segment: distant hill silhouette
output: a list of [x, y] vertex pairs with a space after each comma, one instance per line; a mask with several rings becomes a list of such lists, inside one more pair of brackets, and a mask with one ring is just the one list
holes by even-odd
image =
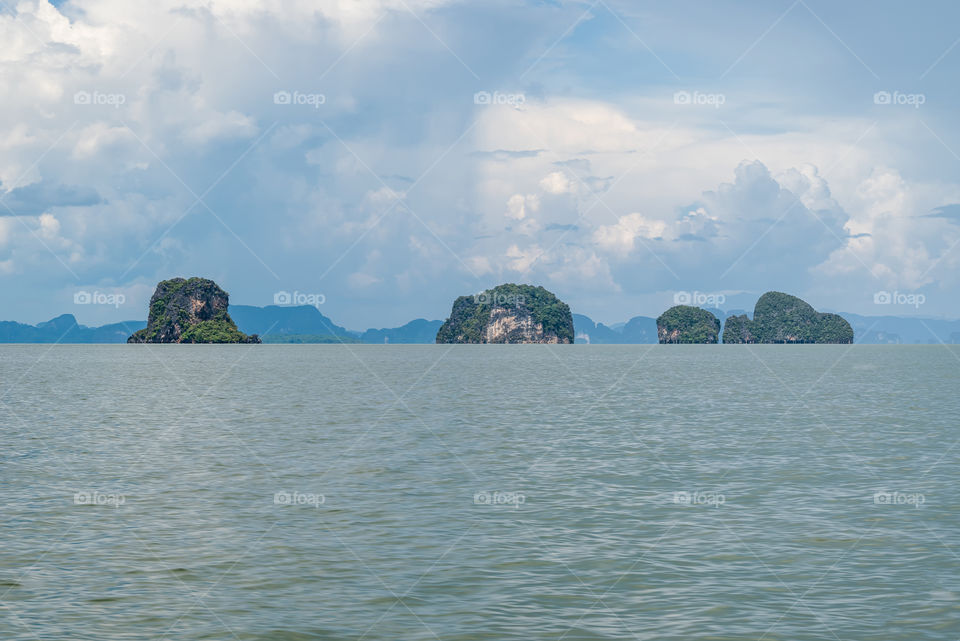
[[[310, 342], [310, 337], [327, 342], [339, 342], [334, 337], [342, 338], [347, 342], [382, 344], [386, 342], [393, 344], [434, 343], [437, 329], [443, 321], [418, 319], [396, 328], [369, 329], [364, 332], [348, 330], [338, 325], [313, 306], [284, 307], [278, 306], [258, 307], [243, 305], [230, 305], [229, 312], [240, 330], [245, 333], [275, 336], [297, 336], [297, 342]], [[840, 313], [854, 328], [856, 344], [921, 344], [960, 343], [960, 320], [950, 320], [889, 316], [872, 317], [846, 313]], [[46, 322], [33, 325], [9, 321], [0, 321], [0, 343], [122, 343], [134, 332], [146, 327], [146, 320], [135, 320], [94, 327], [79, 325], [72, 314], [64, 314]], [[628, 322], [609, 325], [595, 322], [587, 315], [573, 314], [576, 342], [598, 344], [654, 344], [658, 342], [655, 318], [643, 316], [632, 317]], [[742, 314], [744, 310], [732, 310], [722, 313], [709, 309], [724, 321], [731, 315]]]
[[391, 343], [401, 344], [418, 343], [434, 343], [437, 331], [443, 322], [438, 320], [417, 319], [397, 328], [369, 329], [363, 332], [352, 331], [338, 325], [313, 306], [276, 306], [258, 307], [243, 305], [233, 305], [229, 310], [241, 331], [274, 337], [287, 336], [296, 337], [296, 342], [340, 342], [330, 338], [340, 338], [347, 342], [359, 342], [376, 344]]
[[437, 320], [430, 321], [423, 319], [417, 319], [398, 328], [386, 329], [369, 329], [361, 335], [361, 341], [365, 343], [378, 344], [384, 343], [397, 344], [435, 343], [437, 332], [444, 322]]
[[950, 320], [889, 316], [865, 316], [840, 312], [839, 315], [846, 319], [854, 329], [855, 344], [885, 344], [889, 343], [918, 344], [960, 343], [960, 320]]
[[231, 305], [228, 311], [241, 331], [248, 334], [269, 335], [299, 335], [335, 336], [356, 338], [356, 334], [336, 324], [313, 306], [278, 306], [274, 305], [263, 307], [244, 305]]
[[9, 321], [0, 321], [0, 343], [125, 343], [128, 336], [134, 332], [146, 327], [146, 321], [129, 321], [96, 327], [88, 327], [79, 324], [72, 314], [64, 314], [46, 322], [31, 325]]
[[613, 326], [607, 326], [601, 323], [595, 323], [590, 317], [579, 314], [573, 314], [576, 343], [605, 344], [654, 344], [658, 343], [656, 319], [643, 316], [632, 317], [627, 323], [618, 323]]

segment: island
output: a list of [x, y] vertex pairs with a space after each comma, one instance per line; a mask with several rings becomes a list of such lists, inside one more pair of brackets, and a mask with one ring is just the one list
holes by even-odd
[[481, 344], [491, 343], [508, 344], [574, 344], [574, 328], [572, 315], [569, 306], [543, 287], [507, 283], [474, 295], [458, 297], [453, 304], [451, 315], [439, 328], [435, 339], [437, 344], [458, 343]]
[[732, 316], [727, 319], [723, 333], [723, 343], [730, 344], [853, 344], [854, 332], [849, 322], [837, 314], [820, 313], [800, 298], [780, 292], [767, 292], [757, 301], [752, 321], [746, 315]]
[[187, 279], [176, 278], [160, 282], [151, 298], [147, 327], [136, 332], [127, 339], [127, 343], [261, 343], [257, 334], [249, 335], [240, 332], [228, 313], [229, 295], [212, 280], [196, 277]]
[[669, 309], [656, 319], [658, 340], [660, 344], [717, 344], [720, 333], [720, 321], [709, 311], [696, 307], [684, 305], [677, 305]]

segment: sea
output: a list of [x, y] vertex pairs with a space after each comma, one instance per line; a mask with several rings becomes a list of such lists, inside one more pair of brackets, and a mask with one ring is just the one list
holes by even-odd
[[960, 632], [960, 346], [400, 345], [0, 345], [0, 640], [438, 641], [555, 640], [958, 641]]

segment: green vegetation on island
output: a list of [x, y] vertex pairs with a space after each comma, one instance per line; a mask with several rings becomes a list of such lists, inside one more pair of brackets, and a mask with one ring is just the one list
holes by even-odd
[[160, 282], [151, 298], [147, 327], [136, 332], [128, 338], [127, 343], [260, 343], [258, 335], [248, 335], [240, 332], [228, 313], [229, 295], [212, 280], [194, 277], [189, 279], [176, 278]]
[[439, 329], [436, 336], [436, 343], [539, 343], [572, 344], [574, 340], [573, 318], [569, 306], [546, 289], [529, 285], [503, 284], [476, 295], [459, 297], [455, 300], [450, 317]]
[[682, 305], [678, 305], [667, 310], [656, 320], [659, 343], [664, 344], [714, 344], [718, 342], [720, 331], [720, 321], [709, 311], [697, 307]]
[[722, 340], [726, 344], [759, 344], [782, 343], [851, 344], [854, 338], [854, 332], [849, 322], [837, 314], [820, 313], [802, 299], [780, 292], [766, 292], [756, 303], [753, 320], [744, 315], [727, 318]]
[[737, 316], [730, 316], [725, 321], [722, 335], [724, 343], [749, 344], [758, 342], [752, 332], [752, 322], [746, 314]]

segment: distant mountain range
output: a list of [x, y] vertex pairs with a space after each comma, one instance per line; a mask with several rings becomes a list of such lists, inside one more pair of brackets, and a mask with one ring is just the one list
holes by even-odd
[[358, 334], [337, 325], [313, 306], [275, 306], [259, 307], [244, 305], [229, 305], [229, 314], [243, 333], [265, 336], [277, 334], [282, 335], [311, 335], [353, 338], [359, 338]]
[[590, 318], [584, 315], [573, 314], [576, 343], [603, 344], [653, 344], [658, 343], [656, 320], [650, 317], [640, 316], [632, 318], [627, 323], [618, 323], [612, 326], [607, 326], [601, 323], [596, 323]]
[[361, 341], [365, 343], [391, 343], [395, 344], [434, 343], [439, 329], [444, 321], [434, 320], [417, 319], [397, 328], [369, 329], [361, 335]]
[[0, 343], [125, 343], [131, 334], [146, 327], [146, 321], [128, 321], [97, 327], [89, 327], [78, 324], [74, 316], [70, 314], [64, 314], [46, 322], [40, 323], [34, 326], [10, 321], [0, 321]]
[[334, 339], [341, 339], [345, 342], [356, 342], [376, 344], [391, 343], [401, 344], [420, 343], [433, 343], [442, 321], [432, 321], [417, 319], [397, 328], [368, 329], [364, 332], [349, 330], [335, 323], [313, 306], [276, 306], [258, 307], [243, 305], [231, 305], [228, 312], [242, 331], [249, 334], [254, 333], [272, 338], [268, 342], [284, 342], [282, 337], [287, 336], [294, 342], [312, 342], [309, 337], [315, 337], [315, 342], [340, 342]]
[[[417, 319], [397, 328], [369, 329], [363, 332], [350, 330], [338, 325], [313, 306], [266, 306], [231, 305], [228, 312], [243, 333], [265, 336], [265, 342], [327, 343], [412, 344], [434, 343], [437, 332], [444, 321]], [[960, 343], [960, 320], [951, 321], [910, 317], [884, 316], [874, 317], [839, 313], [854, 327], [856, 344], [919, 344]], [[96, 327], [79, 325], [73, 315], [65, 314], [46, 322], [33, 325], [0, 320], [0, 343], [125, 343], [130, 334], [147, 326], [145, 321], [128, 321]], [[577, 344], [654, 344], [658, 342], [655, 318], [638, 316], [626, 322], [607, 326], [581, 314], [573, 314], [575, 338]], [[728, 310], [708, 309], [724, 322], [729, 316], [743, 314], [744, 310]]]
[[853, 314], [839, 313], [853, 326], [856, 344], [919, 344], [960, 343], [960, 320], [946, 320], [890, 316], [864, 316]]
[[[349, 330], [338, 325], [313, 306], [277, 306], [259, 307], [243, 305], [231, 305], [228, 312], [242, 332], [266, 337], [265, 342], [276, 343], [290, 342], [301, 343], [351, 343], [392, 344], [433, 343], [442, 321], [417, 319], [397, 328], [374, 328], [361, 332]], [[146, 320], [126, 321], [98, 327], [89, 327], [79, 324], [72, 314], [64, 314], [49, 321], [33, 325], [0, 320], [0, 343], [125, 343], [131, 334], [146, 327]]]

